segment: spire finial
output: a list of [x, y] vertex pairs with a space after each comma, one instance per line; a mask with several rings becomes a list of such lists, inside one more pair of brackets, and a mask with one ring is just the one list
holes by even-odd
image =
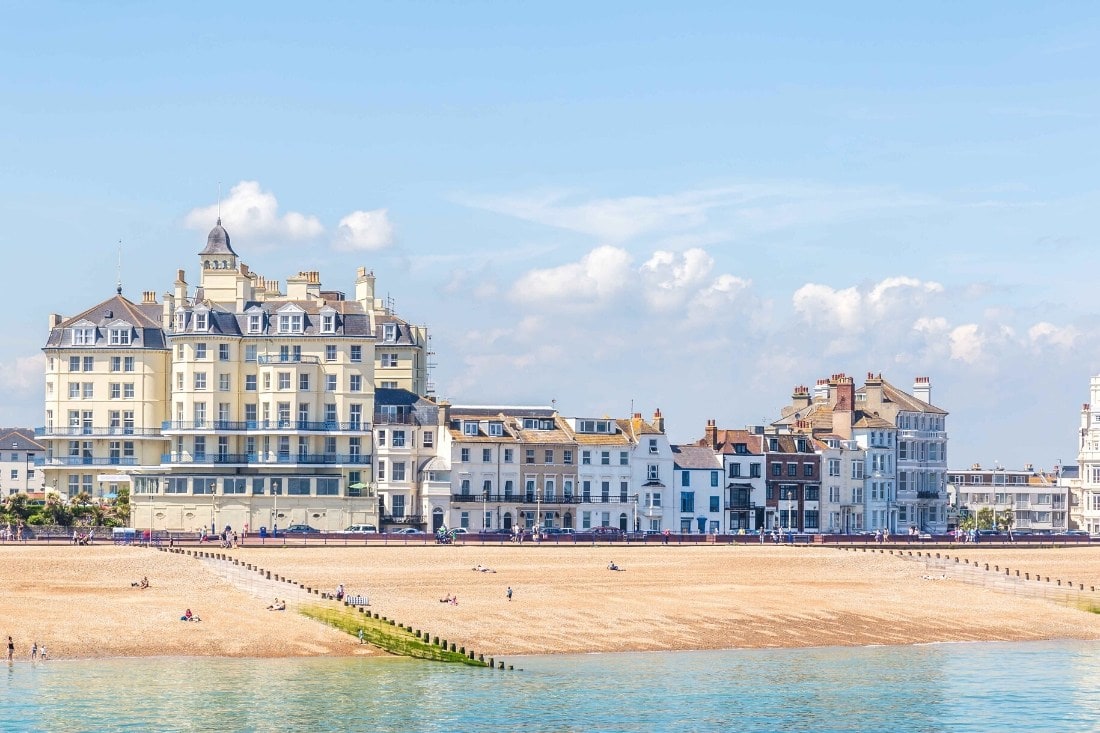
[[120, 295], [122, 294], [121, 269], [122, 241], [120, 238], [118, 241], [117, 270], [116, 293]]
[[221, 186], [221, 182], [219, 179], [218, 184], [218, 215], [217, 224], [221, 226], [221, 207], [222, 199]]

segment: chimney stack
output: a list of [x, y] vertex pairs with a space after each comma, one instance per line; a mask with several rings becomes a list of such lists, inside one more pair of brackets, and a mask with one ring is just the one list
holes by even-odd
[[664, 419], [659, 408], [657, 408], [654, 413], [653, 422], [653, 427], [661, 433], [665, 433], [665, 426]]
[[931, 404], [931, 386], [929, 377], [916, 377], [913, 388], [913, 396], [918, 399], [926, 403]]
[[716, 421], [713, 419], [708, 419], [705, 431], [705, 442], [712, 450], [716, 450], [718, 446]]

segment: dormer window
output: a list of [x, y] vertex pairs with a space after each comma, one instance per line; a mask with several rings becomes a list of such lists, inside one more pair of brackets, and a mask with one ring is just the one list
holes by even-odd
[[658, 453], [658, 448], [657, 439], [651, 438], [649, 441], [649, 453], [654, 454]]
[[128, 327], [116, 327], [109, 329], [109, 345], [129, 345], [131, 342], [131, 329]]
[[584, 433], [597, 433], [608, 434], [612, 432], [611, 425], [611, 421], [607, 420], [589, 420], [587, 419], [578, 421], [578, 427], [577, 432]]
[[72, 345], [94, 345], [95, 341], [95, 327], [81, 327], [72, 329]]
[[463, 434], [469, 436], [474, 436], [478, 435], [478, 421], [465, 421], [463, 424]]
[[500, 422], [490, 422], [488, 426], [488, 431], [490, 436], [497, 437], [503, 436], [503, 424]]
[[324, 333], [334, 333], [336, 326], [336, 317], [334, 312], [327, 312], [321, 314], [321, 331]]
[[285, 313], [278, 316], [278, 333], [301, 333], [303, 329], [303, 317], [301, 313]]
[[194, 321], [194, 331], [208, 331], [209, 317], [207, 312], [200, 311], [196, 311]]
[[393, 323], [383, 324], [383, 340], [386, 342], [394, 342], [397, 337], [397, 325]]
[[748, 450], [747, 449], [747, 444], [743, 443], [736, 443], [734, 446], [734, 450], [736, 454], [740, 454], [742, 455], [747, 454]]
[[180, 331], [184, 330], [186, 323], [186, 312], [182, 309], [178, 309], [175, 313], [175, 321], [174, 326], [175, 330]]
[[263, 318], [262, 313], [255, 313], [247, 315], [247, 329], [248, 333], [255, 334], [262, 332], [263, 322]]

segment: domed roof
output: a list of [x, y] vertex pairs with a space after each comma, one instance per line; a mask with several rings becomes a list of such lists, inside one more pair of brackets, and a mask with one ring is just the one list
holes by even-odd
[[227, 254], [237, 256], [231, 247], [229, 234], [222, 225], [221, 218], [219, 217], [215, 226], [209, 233], [206, 246], [200, 255], [222, 255]]

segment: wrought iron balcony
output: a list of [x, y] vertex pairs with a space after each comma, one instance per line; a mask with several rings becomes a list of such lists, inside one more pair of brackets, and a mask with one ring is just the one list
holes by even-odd
[[137, 459], [133, 457], [101, 457], [79, 456], [55, 456], [51, 457], [39, 457], [34, 460], [34, 466], [133, 466], [138, 465]]
[[35, 435], [41, 437], [58, 436], [62, 437], [79, 436], [102, 437], [126, 436], [141, 437], [161, 437], [161, 430], [156, 428], [110, 427], [41, 427], [35, 428]]
[[624, 497], [618, 494], [606, 497], [601, 496], [565, 495], [558, 495], [542, 496], [526, 493], [512, 494], [459, 493], [450, 495], [454, 503], [507, 503], [557, 505], [600, 504], [634, 504], [634, 497], [630, 496]]
[[213, 464], [217, 465], [234, 464], [259, 465], [340, 465], [344, 464], [369, 465], [372, 461], [371, 455], [359, 454], [332, 454], [328, 453], [288, 454], [209, 453], [195, 455], [188, 453], [171, 453], [161, 455], [161, 464]]
[[320, 364], [320, 360], [318, 356], [287, 354], [264, 354], [257, 357], [257, 363], [261, 365], [282, 364]]
[[240, 421], [207, 420], [203, 421], [162, 421], [162, 431], [271, 431], [300, 431], [323, 432], [355, 431], [368, 432], [371, 428], [370, 424], [365, 422], [309, 421], [287, 420], [252, 420]]

